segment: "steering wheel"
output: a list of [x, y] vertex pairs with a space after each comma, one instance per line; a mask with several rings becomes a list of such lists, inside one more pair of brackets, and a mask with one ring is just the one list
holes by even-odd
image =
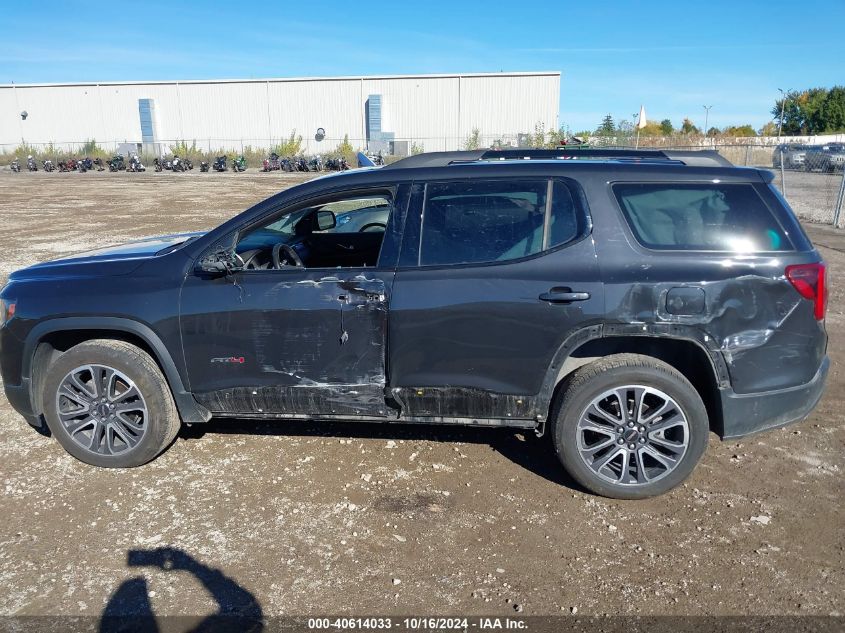
[[242, 258], [242, 263], [241, 267], [245, 270], [264, 270], [272, 267], [272, 262], [266, 255], [266, 251], [264, 251], [265, 255], [262, 255], [262, 249], [254, 249], [256, 250], [249, 251], [237, 256]]
[[360, 228], [358, 232], [386, 232], [386, 224], [381, 222], [372, 222], [364, 225]]
[[[291, 262], [295, 267], [304, 267], [304, 263], [296, 250], [287, 244], [279, 243], [276, 243], [273, 248], [272, 255], [273, 267], [279, 269], [287, 265], [287, 262]], [[283, 264], [281, 260], [281, 252], [284, 251], [284, 256], [287, 261]]]

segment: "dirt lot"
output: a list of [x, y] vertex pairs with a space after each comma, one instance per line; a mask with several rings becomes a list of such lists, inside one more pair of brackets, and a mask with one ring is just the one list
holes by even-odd
[[[0, 614], [102, 614], [151, 608], [157, 614], [207, 614], [219, 608], [204, 584], [229, 603], [263, 614], [564, 614], [845, 614], [845, 520], [842, 509], [845, 444], [845, 333], [845, 282], [845, 233], [812, 225], [807, 228], [831, 267], [832, 292], [828, 321], [833, 368], [826, 395], [813, 415], [803, 424], [724, 444], [715, 437], [695, 474], [683, 487], [653, 501], [617, 502], [582, 493], [558, 466], [548, 440], [512, 431], [290, 422], [215, 422], [200, 430], [185, 431], [164, 455], [145, 467], [120, 472], [93, 468], [74, 460], [53, 440], [35, 433], [0, 397], [0, 458], [3, 492], [0, 517]], [[135, 237], [209, 227], [302, 177], [278, 174], [14, 174], [0, 171], [0, 278], [29, 263]], [[154, 550], [166, 547], [179, 549], [168, 566]]]

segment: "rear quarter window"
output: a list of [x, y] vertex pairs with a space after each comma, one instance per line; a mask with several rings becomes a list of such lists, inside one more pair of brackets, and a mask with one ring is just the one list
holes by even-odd
[[647, 248], [659, 250], [688, 250], [746, 252], [790, 251], [795, 249], [788, 236], [752, 184], [724, 184], [618, 183], [612, 188], [626, 220], [638, 242]]

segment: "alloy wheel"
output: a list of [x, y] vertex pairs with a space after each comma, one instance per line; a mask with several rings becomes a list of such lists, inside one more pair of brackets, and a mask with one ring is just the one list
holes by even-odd
[[675, 469], [686, 453], [690, 440], [690, 432], [686, 414], [674, 399], [660, 389], [639, 385], [626, 385], [606, 391], [593, 399], [580, 416], [577, 428], [577, 446], [580, 457], [593, 472], [606, 481], [619, 485], [632, 486], [649, 484], [665, 477]]
[[141, 442], [149, 427], [149, 414], [143, 395], [131, 379], [119, 370], [101, 364], [88, 364], [73, 369], [62, 379], [56, 397], [56, 411], [63, 428], [74, 441], [87, 451], [100, 455], [117, 455], [131, 450]]

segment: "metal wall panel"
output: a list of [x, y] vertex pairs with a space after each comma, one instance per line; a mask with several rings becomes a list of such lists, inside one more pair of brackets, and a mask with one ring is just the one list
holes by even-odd
[[554, 81], [539, 81], [534, 77], [517, 76], [489, 77], [461, 77], [460, 135], [468, 136], [475, 127], [485, 136], [512, 134], [516, 132], [533, 132], [537, 124], [542, 125], [546, 131], [557, 129], [558, 111], [559, 77]]
[[[347, 133], [353, 145], [357, 147], [362, 146], [360, 139], [364, 138], [364, 117], [363, 102], [367, 97], [361, 93], [361, 81], [357, 79], [344, 80], [268, 82], [269, 106], [273, 142], [288, 138], [292, 132], [303, 137], [304, 148], [307, 153], [328, 151], [335, 148]], [[326, 130], [326, 138], [319, 143], [314, 140], [314, 135], [319, 126]]]
[[[356, 149], [365, 146], [365, 103], [369, 94], [382, 95], [382, 131], [424, 147], [428, 151], [459, 148], [476, 127], [484, 138], [532, 131], [538, 122], [548, 130], [556, 127], [559, 105], [560, 73], [478, 74], [474, 75], [442, 75], [189, 82], [115, 83], [60, 85], [0, 86], [0, 151], [9, 150], [24, 140], [32, 144], [50, 143], [67, 146], [93, 139], [109, 149], [121, 142], [141, 141], [138, 99], [146, 98], [155, 100], [159, 140], [166, 141], [186, 140], [204, 150], [236, 150], [245, 145], [264, 148], [288, 137], [293, 131], [302, 136], [306, 153], [331, 151], [346, 134]], [[312, 137], [319, 126], [326, 130], [326, 139], [319, 143]], [[30, 113], [26, 121], [20, 121], [20, 110]]]

